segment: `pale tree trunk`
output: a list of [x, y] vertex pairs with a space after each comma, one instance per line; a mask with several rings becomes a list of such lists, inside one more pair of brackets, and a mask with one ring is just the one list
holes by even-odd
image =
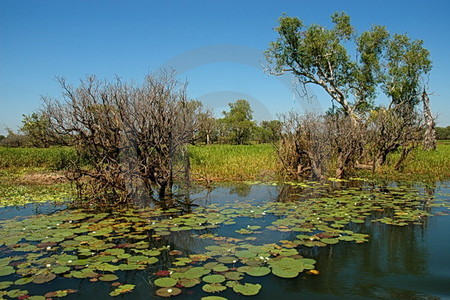
[[424, 149], [427, 150], [435, 150], [436, 148], [436, 141], [435, 124], [434, 119], [432, 115], [429, 98], [425, 90], [424, 90], [422, 94], [423, 109], [425, 125], [424, 142]]

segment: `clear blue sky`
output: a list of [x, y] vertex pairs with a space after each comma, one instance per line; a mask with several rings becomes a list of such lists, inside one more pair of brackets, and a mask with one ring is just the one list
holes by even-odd
[[42, 0], [38, 1], [0, 0], [0, 134], [5, 134], [4, 126], [16, 129], [20, 124], [23, 114], [29, 114], [41, 105], [40, 95], [60, 97], [60, 90], [54, 76], [63, 76], [74, 84], [85, 75], [92, 74], [108, 78], [118, 75], [128, 80], [141, 81], [146, 74], [163, 66], [169, 65], [178, 70], [180, 78], [189, 80], [188, 92], [191, 97], [201, 99], [218, 112], [226, 108], [226, 103], [245, 97], [252, 103], [256, 118], [269, 119], [292, 108], [324, 110], [331, 104], [328, 98], [318, 91], [316, 100], [306, 102], [294, 97], [289, 77], [280, 78], [266, 75], [261, 68], [262, 54], [270, 42], [276, 39], [275, 27], [277, 18], [284, 12], [291, 16], [297, 16], [307, 23], [330, 24], [329, 17], [334, 11], [344, 11], [351, 16], [353, 24], [359, 32], [369, 29], [372, 24], [385, 25], [391, 33], [406, 33], [414, 39], [423, 39], [425, 47], [430, 50], [434, 66], [429, 81], [433, 112], [438, 115], [438, 126], [450, 126], [450, 0], [408, 1], [323, 0], [319, 1], [249, 1], [204, 1], [190, 0], [152, 1]]

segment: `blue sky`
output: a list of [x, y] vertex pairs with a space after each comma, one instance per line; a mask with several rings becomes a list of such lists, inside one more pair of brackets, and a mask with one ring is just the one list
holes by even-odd
[[291, 85], [292, 77], [272, 77], [264, 73], [261, 65], [265, 63], [261, 54], [277, 36], [273, 29], [277, 24], [276, 20], [283, 13], [301, 18], [307, 24], [316, 23], [324, 25], [330, 24], [329, 16], [336, 11], [344, 11], [351, 16], [353, 24], [359, 32], [369, 29], [372, 24], [385, 25], [391, 33], [406, 33], [414, 39], [423, 39], [425, 47], [430, 50], [433, 63], [429, 84], [433, 111], [438, 115], [438, 126], [450, 126], [450, 17], [450, 1], [444, 0], [415, 1], [368, 1], [362, 0], [282, 1], [199, 1], [195, 0], [149, 1], [126, 1], [70, 0], [46, 1], [0, 0], [0, 134], [5, 134], [4, 126], [16, 129], [20, 124], [23, 114], [29, 114], [41, 106], [40, 96], [60, 97], [60, 89], [55, 80], [55, 76], [62, 76], [76, 85], [79, 79], [89, 74], [94, 74], [102, 78], [110, 78], [117, 75], [127, 80], [140, 81], [149, 73], [163, 66], [170, 66], [178, 70], [180, 78], [189, 82], [188, 90], [190, 97], [201, 99], [218, 113], [226, 108], [228, 103], [243, 97], [251, 102], [257, 119], [275, 118], [277, 114], [292, 109], [324, 111], [330, 104], [329, 98], [319, 91], [310, 90], [310, 95], [317, 94], [309, 102], [296, 97]]

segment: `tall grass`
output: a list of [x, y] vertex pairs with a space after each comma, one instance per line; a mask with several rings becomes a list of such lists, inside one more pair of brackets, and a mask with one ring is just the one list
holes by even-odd
[[387, 158], [386, 165], [380, 168], [379, 172], [369, 176], [376, 178], [388, 179], [393, 180], [424, 181], [447, 180], [450, 178], [450, 144], [447, 142], [440, 142], [439, 140], [436, 150], [430, 151], [425, 151], [421, 148], [415, 149], [410, 153], [399, 171], [395, 171], [394, 167], [400, 156], [399, 152], [390, 154]]
[[[277, 179], [277, 174], [279, 167], [276, 151], [272, 145], [263, 144], [259, 145], [224, 145], [190, 146], [189, 151], [191, 166], [191, 174], [193, 179], [211, 181], [222, 181], [265, 180], [269, 181]], [[421, 149], [415, 149], [404, 162], [404, 167], [399, 171], [394, 171], [394, 166], [398, 159], [400, 153], [393, 153], [389, 155], [386, 165], [381, 167], [377, 173], [362, 171], [357, 174], [361, 177], [370, 177], [376, 179], [405, 180], [448, 180], [450, 176], [450, 143], [446, 142], [439, 142], [437, 150], [433, 151], [425, 151]], [[43, 149], [33, 148], [10, 148], [0, 147], [0, 169], [15, 168], [25, 168], [21, 172], [26, 172], [26, 168], [39, 168], [53, 170], [64, 169], [75, 156], [74, 148], [59, 147]]]
[[69, 161], [75, 158], [75, 150], [71, 148], [67, 147], [41, 148], [16, 148], [0, 147], [0, 168], [21, 167], [40, 167], [58, 170], [63, 169], [68, 165]]
[[212, 181], [229, 181], [252, 180], [274, 180], [278, 169], [278, 161], [276, 151], [272, 145], [264, 144], [260, 145], [221, 145], [193, 146], [189, 147], [189, 153], [191, 161], [191, 168], [193, 179]]

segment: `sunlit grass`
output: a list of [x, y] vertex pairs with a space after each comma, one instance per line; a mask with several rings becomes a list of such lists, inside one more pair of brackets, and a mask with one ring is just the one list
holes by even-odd
[[278, 168], [278, 159], [275, 149], [272, 145], [264, 144], [259, 145], [223, 145], [193, 146], [189, 147], [189, 151], [191, 162], [192, 177], [197, 180], [216, 181], [231, 181], [254, 180], [271, 180], [275, 178]]
[[388, 156], [386, 165], [380, 168], [379, 172], [372, 174], [364, 174], [371, 177], [393, 180], [422, 181], [448, 180], [450, 177], [450, 144], [447, 142], [438, 142], [437, 150], [431, 151], [425, 151], [421, 148], [415, 149], [410, 153], [399, 171], [395, 171], [394, 167], [401, 153], [394, 153]]
[[69, 160], [75, 157], [75, 150], [71, 148], [67, 147], [41, 148], [14, 148], [0, 147], [0, 168], [21, 167], [40, 167], [52, 169], [61, 169], [65, 168]]

